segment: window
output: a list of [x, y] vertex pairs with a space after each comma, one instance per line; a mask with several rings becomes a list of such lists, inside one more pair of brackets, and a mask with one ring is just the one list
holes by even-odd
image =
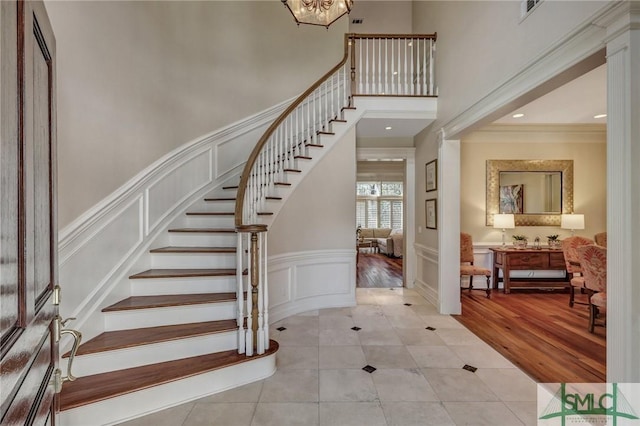
[[356, 224], [364, 228], [390, 228], [397, 229], [403, 227], [403, 182], [371, 182], [357, 182], [356, 220]]

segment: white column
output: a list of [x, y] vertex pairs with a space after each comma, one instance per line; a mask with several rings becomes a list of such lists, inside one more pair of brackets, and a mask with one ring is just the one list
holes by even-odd
[[415, 194], [416, 189], [415, 184], [415, 175], [416, 171], [415, 162], [415, 156], [413, 151], [405, 157], [405, 186], [404, 190], [405, 198], [404, 238], [403, 259], [403, 267], [404, 285], [408, 288], [413, 288], [415, 283], [416, 273], [416, 259], [414, 246], [416, 229], [415, 218], [416, 207], [415, 196], [409, 194]]
[[460, 140], [445, 140], [443, 131], [439, 136], [439, 163], [437, 169], [438, 175], [437, 179], [438, 183], [437, 221], [438, 231], [438, 263], [439, 267], [438, 274], [439, 311], [443, 314], [461, 314], [459, 279], [460, 257]]
[[608, 259], [607, 356], [607, 382], [640, 382], [640, 165], [640, 75], [640, 2], [627, 2], [625, 14], [614, 21], [606, 23], [607, 31], [607, 219], [608, 245]]

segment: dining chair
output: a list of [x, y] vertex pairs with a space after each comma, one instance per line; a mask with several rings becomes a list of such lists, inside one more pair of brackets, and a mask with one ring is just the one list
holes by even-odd
[[606, 321], [597, 325], [595, 321], [599, 314], [606, 310], [606, 306], [607, 298], [606, 294], [607, 282], [607, 248], [596, 245], [579, 247], [577, 250], [585, 280], [585, 286], [589, 294], [589, 332], [594, 333], [594, 325], [606, 326]]
[[469, 277], [469, 285], [468, 290], [482, 290], [484, 289], [473, 289], [473, 276], [484, 276], [486, 279], [486, 297], [490, 299], [491, 291], [491, 285], [490, 281], [492, 273], [489, 269], [480, 267], [474, 265], [473, 243], [471, 235], [467, 233], [460, 233], [460, 281], [461, 289], [465, 289], [462, 286], [462, 277], [467, 276]]
[[601, 232], [594, 235], [595, 244], [596, 244], [603, 247], [607, 247], [607, 232]]
[[573, 307], [575, 303], [587, 305], [589, 304], [586, 302], [575, 301], [575, 292], [576, 288], [580, 289], [582, 292], [585, 287], [585, 280], [581, 273], [580, 261], [577, 252], [577, 248], [582, 246], [595, 244], [593, 240], [579, 236], [572, 236], [562, 240], [562, 249], [565, 261], [566, 270], [570, 278], [570, 283], [569, 287], [570, 293], [569, 302], [569, 306]]

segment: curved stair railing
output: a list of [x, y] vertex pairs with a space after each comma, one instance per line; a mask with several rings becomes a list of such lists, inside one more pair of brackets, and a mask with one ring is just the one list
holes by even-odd
[[[238, 351], [249, 356], [264, 353], [269, 347], [267, 260], [267, 226], [261, 223], [261, 217], [270, 214], [265, 210], [268, 199], [279, 199], [273, 196], [277, 187], [290, 185], [287, 181], [287, 173], [298, 173], [297, 160], [310, 159], [309, 148], [322, 146], [319, 140], [322, 135], [331, 134], [332, 123], [343, 121], [343, 110], [353, 108], [353, 96], [437, 96], [434, 68], [436, 33], [423, 35], [345, 34], [344, 55], [340, 62], [305, 91], [273, 122], [257, 143], [247, 161], [238, 186], [235, 209], [235, 225], [237, 233], [237, 301]], [[243, 279], [245, 267], [248, 276], [246, 288]]]

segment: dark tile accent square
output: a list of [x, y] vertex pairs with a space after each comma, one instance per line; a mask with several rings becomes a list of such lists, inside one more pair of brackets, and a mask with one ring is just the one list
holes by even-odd
[[436, 329], [436, 328], [430, 326], [425, 328], [427, 329], [425, 330], [435, 331]]
[[361, 328], [356, 326], [355, 326], [351, 328], [352, 330], [357, 331], [361, 330]]
[[286, 330], [286, 328], [282, 326], [277, 328], [278, 331], [282, 331]]
[[474, 372], [478, 369], [477, 368], [467, 364], [465, 364], [462, 368], [465, 370], [472, 372]]
[[408, 306], [412, 306], [412, 304], [410, 303], [406, 303], [403, 305]]
[[370, 365], [366, 365], [366, 366], [362, 368], [365, 371], [369, 373], [374, 373], [372, 372], [376, 371], [376, 368]]

